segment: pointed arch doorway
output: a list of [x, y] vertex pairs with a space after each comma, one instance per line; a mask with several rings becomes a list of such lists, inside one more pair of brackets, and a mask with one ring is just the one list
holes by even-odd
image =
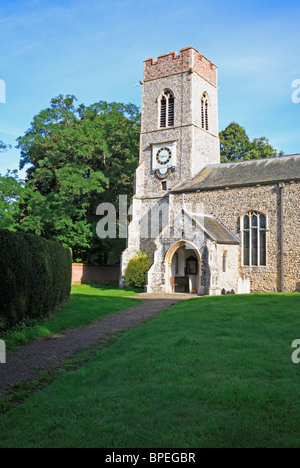
[[200, 294], [201, 286], [201, 256], [199, 250], [191, 243], [187, 241], [181, 240], [172, 245], [168, 251], [165, 258], [165, 264], [166, 292], [169, 293], [183, 292]]

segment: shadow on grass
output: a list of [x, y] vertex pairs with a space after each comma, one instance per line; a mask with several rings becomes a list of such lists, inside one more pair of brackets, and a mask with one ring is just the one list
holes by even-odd
[[62, 332], [66, 330], [86, 326], [95, 320], [121, 311], [128, 308], [137, 306], [141, 301], [138, 299], [126, 297], [126, 295], [134, 295], [135, 291], [121, 293], [116, 288], [107, 286], [96, 286], [99, 294], [95, 294], [95, 289], [87, 285], [83, 285], [78, 287], [72, 287], [72, 295], [51, 315], [45, 319], [28, 320], [16, 325], [10, 329], [1, 333], [0, 338], [6, 342], [7, 349], [13, 349], [18, 346], [28, 344], [40, 338], [48, 338], [53, 334]]

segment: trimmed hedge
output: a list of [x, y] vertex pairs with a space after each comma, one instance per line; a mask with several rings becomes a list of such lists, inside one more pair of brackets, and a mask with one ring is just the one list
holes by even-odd
[[0, 230], [0, 328], [7, 328], [16, 323], [20, 322], [24, 317], [37, 318], [47, 317], [70, 293], [71, 289], [72, 259], [71, 250], [65, 248], [60, 244], [29, 234]]
[[146, 253], [139, 251], [136, 256], [132, 257], [129, 262], [125, 272], [125, 277], [126, 285], [128, 286], [140, 288], [144, 287], [146, 285], [147, 277], [147, 273], [153, 263]]

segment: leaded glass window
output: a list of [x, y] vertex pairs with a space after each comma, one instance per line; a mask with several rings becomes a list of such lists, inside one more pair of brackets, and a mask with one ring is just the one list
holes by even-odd
[[264, 214], [253, 211], [244, 216], [242, 226], [243, 254], [243, 266], [266, 266], [266, 217]]

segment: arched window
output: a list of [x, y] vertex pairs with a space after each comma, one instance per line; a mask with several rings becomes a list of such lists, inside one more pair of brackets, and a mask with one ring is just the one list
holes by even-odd
[[208, 97], [206, 93], [204, 93], [201, 100], [201, 124], [202, 128], [208, 131], [209, 129], [209, 121], [208, 110], [209, 108]]
[[172, 92], [168, 90], [166, 90], [163, 94], [160, 101], [160, 127], [163, 128], [167, 127], [174, 126], [174, 96]]
[[266, 266], [266, 233], [267, 229], [266, 220], [266, 215], [255, 211], [251, 211], [242, 218], [243, 247], [243, 266]]

